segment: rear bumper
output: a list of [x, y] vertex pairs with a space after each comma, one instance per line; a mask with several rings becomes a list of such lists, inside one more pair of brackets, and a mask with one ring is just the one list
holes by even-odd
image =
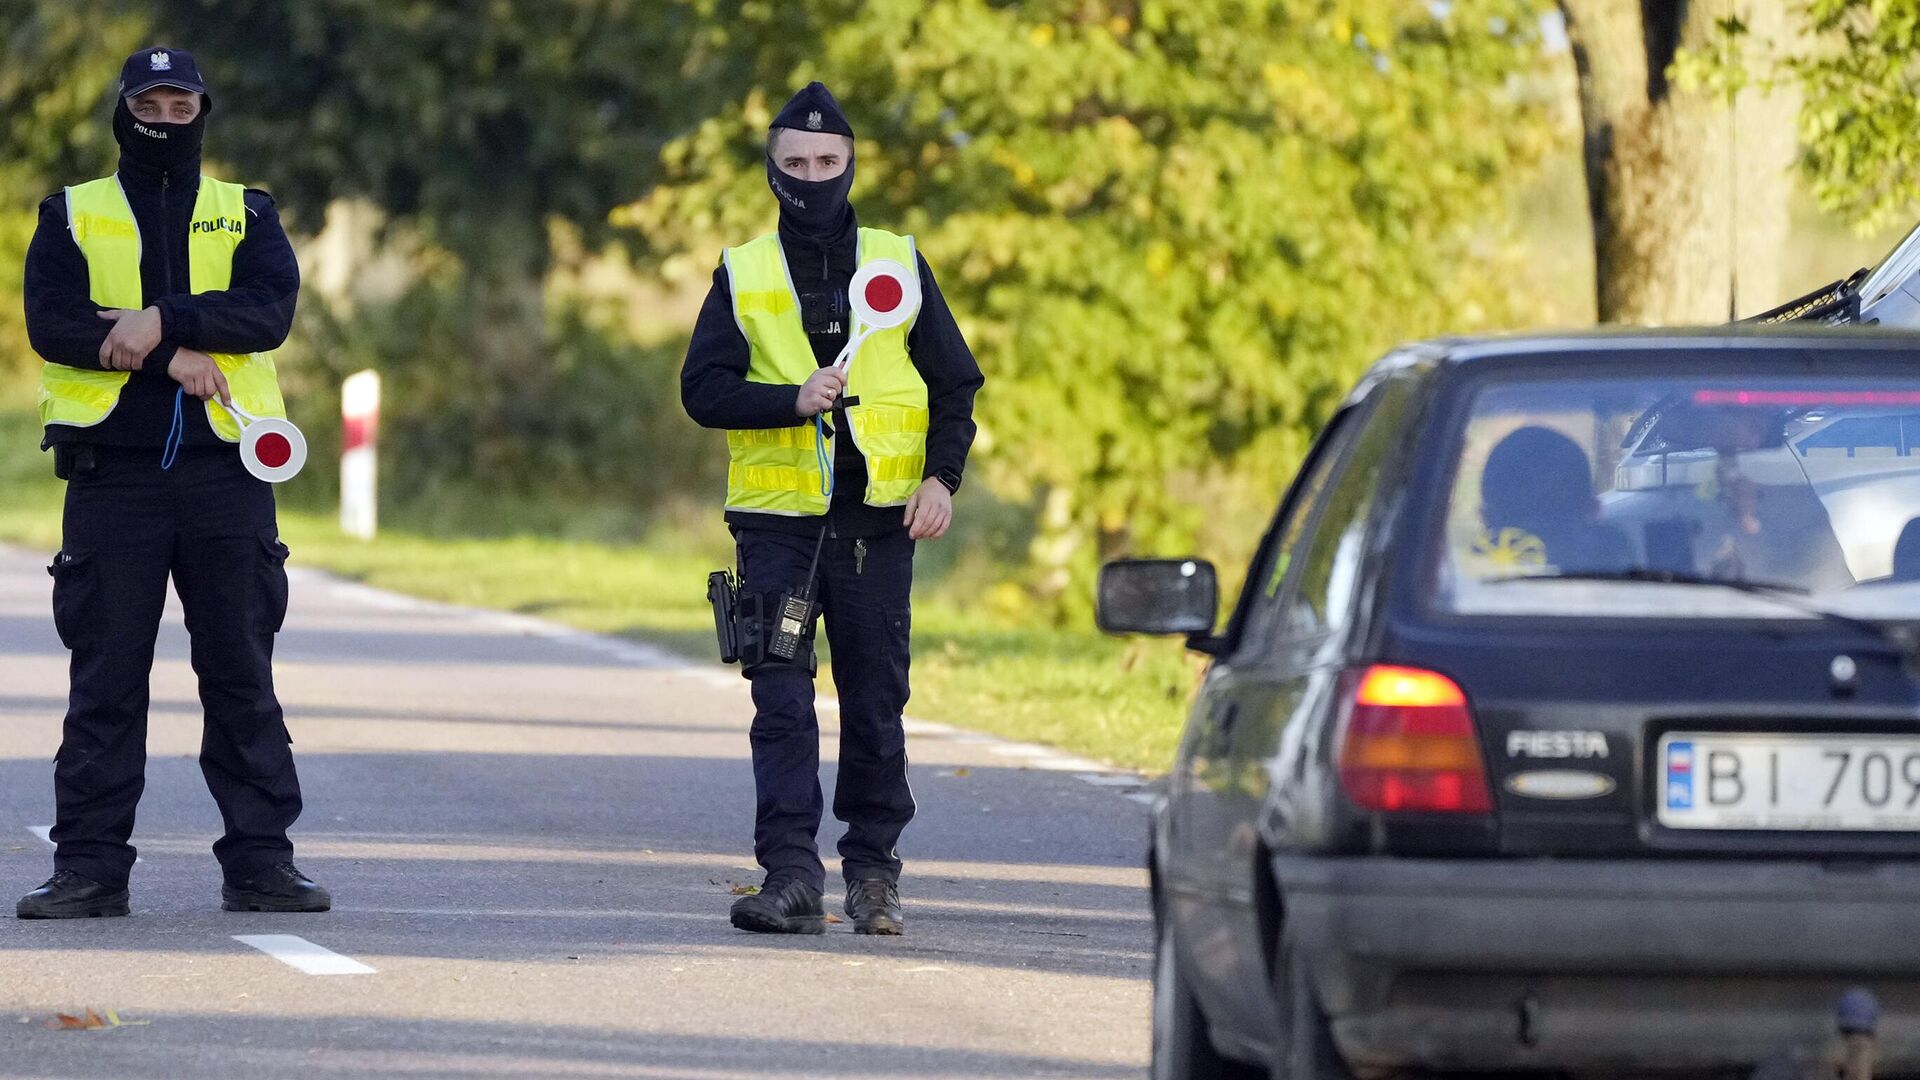
[[1355, 1066], [1707, 1069], [1750, 1066], [1783, 1052], [1814, 1053], [1837, 1048], [1832, 1009], [1845, 988], [1865, 985], [1884, 1008], [1878, 1052], [1888, 1071], [1920, 1071], [1920, 863], [1835, 865], [1803, 862], [1434, 860], [1282, 856], [1273, 861], [1283, 897], [1288, 940], [1305, 965], [1341, 1050]]

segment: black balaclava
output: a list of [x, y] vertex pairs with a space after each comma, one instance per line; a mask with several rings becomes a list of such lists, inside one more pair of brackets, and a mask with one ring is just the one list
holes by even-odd
[[[850, 149], [845, 170], [838, 177], [823, 181], [804, 181], [787, 174], [776, 164], [770, 149], [766, 161], [768, 182], [779, 203], [781, 224], [791, 231], [810, 238], [829, 239], [841, 232], [851, 212], [848, 196], [854, 179], [855, 159]], [[838, 134], [853, 138], [853, 131], [830, 91], [820, 81], [811, 83], [791, 99], [769, 126], [770, 135], [782, 128]]]
[[207, 119], [211, 111], [211, 99], [203, 95], [201, 110], [192, 121], [185, 123], [150, 123], [133, 117], [124, 97], [117, 102], [112, 121], [114, 135], [124, 155], [135, 163], [162, 171], [168, 171], [197, 160], [201, 154]]

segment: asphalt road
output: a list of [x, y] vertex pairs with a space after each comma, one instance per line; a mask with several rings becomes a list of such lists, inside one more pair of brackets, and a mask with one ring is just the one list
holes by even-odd
[[[908, 936], [874, 940], [834, 924], [823, 938], [762, 937], [732, 930], [725, 917], [735, 883], [754, 883], [745, 683], [733, 672], [527, 619], [416, 602], [295, 569], [293, 605], [276, 667], [308, 804], [294, 835], [300, 867], [334, 891], [336, 910], [319, 916], [221, 913], [212, 844], [220, 822], [195, 763], [201, 719], [176, 606], [163, 629], [153, 684], [148, 782], [137, 829], [131, 918], [25, 923], [0, 916], [0, 1077], [253, 1077], [1135, 1077], [1143, 1075], [1148, 1044], [1149, 928], [1138, 783], [1055, 754], [928, 724], [909, 724], [918, 819], [903, 839]], [[44, 555], [0, 548], [0, 899], [8, 903], [50, 874], [51, 768], [66, 697], [66, 656], [51, 625]], [[87, 1030], [48, 1027], [90, 1009], [121, 1024]], [[824, 709], [824, 759], [832, 761], [832, 712]], [[258, 949], [239, 937], [296, 935]]]

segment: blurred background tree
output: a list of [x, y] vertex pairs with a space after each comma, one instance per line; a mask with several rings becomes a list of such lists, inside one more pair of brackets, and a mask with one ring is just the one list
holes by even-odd
[[1576, 65], [1584, 132], [1583, 148], [1596, 262], [1596, 309], [1600, 321], [1661, 324], [1711, 323], [1770, 308], [1782, 301], [1779, 272], [1787, 233], [1799, 95], [1791, 85], [1764, 85], [1740, 78], [1675, 79], [1675, 63], [1690, 53], [1726, 69], [1744, 49], [1794, 50], [1805, 29], [1784, 0], [1700, 0], [1666, 3], [1624, 3], [1619, 0], [1560, 0]]
[[1803, 161], [1813, 193], [1825, 209], [1844, 215], [1863, 229], [1909, 224], [1920, 197], [1920, 87], [1920, 5], [1908, 0], [1809, 0], [1806, 14], [1818, 48], [1782, 57], [1777, 69], [1806, 96], [1798, 134], [1805, 149]]
[[[0, 381], [15, 382], [20, 373], [38, 368], [28, 343], [19, 297], [25, 248], [33, 231], [41, 198], [67, 181], [55, 177], [93, 178], [109, 168], [115, 151], [111, 131], [96, 119], [118, 74], [119, 62], [140, 45], [147, 26], [143, 18], [87, 3], [50, 4], [37, 0], [0, 0], [0, 23], [7, 31], [0, 43], [0, 297], [8, 301], [0, 304]], [[0, 401], [22, 399], [17, 388]]]

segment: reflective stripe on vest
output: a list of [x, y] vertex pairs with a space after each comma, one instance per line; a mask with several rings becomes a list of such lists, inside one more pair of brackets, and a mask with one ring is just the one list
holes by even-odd
[[[90, 299], [103, 307], [138, 310], [145, 306], [140, 274], [141, 240], [135, 216], [116, 175], [65, 189], [70, 233], [88, 263]], [[202, 176], [187, 239], [190, 293], [197, 294], [230, 288], [234, 252], [245, 235], [247, 220], [243, 187]], [[42, 424], [93, 427], [109, 416], [130, 376], [128, 372], [83, 369], [43, 362], [38, 405]], [[285, 417], [285, 410], [271, 353], [211, 354], [227, 379], [230, 392], [240, 407], [257, 416]], [[217, 436], [232, 443], [240, 439], [240, 426], [217, 400], [206, 403], [209, 422]]]
[[[905, 504], [923, 480], [928, 424], [927, 389], [905, 347], [912, 323], [868, 337], [852, 364], [847, 396], [860, 402], [846, 410], [846, 427], [865, 460], [869, 479], [863, 501], [875, 507]], [[735, 318], [750, 347], [748, 381], [781, 385], [802, 385], [818, 368], [778, 235], [770, 234], [725, 252]], [[811, 421], [790, 427], [728, 432], [730, 462], [726, 508], [792, 516], [818, 516], [830, 507]], [[912, 238], [874, 229], [858, 229], [857, 263], [889, 258], [917, 273], [917, 259]]]

